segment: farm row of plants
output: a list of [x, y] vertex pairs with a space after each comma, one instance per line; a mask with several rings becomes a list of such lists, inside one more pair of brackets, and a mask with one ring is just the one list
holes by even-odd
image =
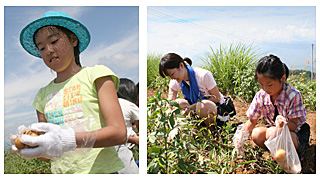
[[[168, 101], [166, 98], [167, 89], [170, 78], [160, 78], [158, 71], [159, 62], [161, 58], [161, 54], [152, 53], [148, 55], [148, 90], [157, 92], [152, 96], [148, 97], [147, 108], [148, 117], [147, 150], [148, 173], [220, 173], [228, 174], [233, 173], [269, 173], [276, 174], [284, 172], [272, 158], [268, 152], [257, 147], [252, 146], [248, 140], [244, 145], [245, 155], [239, 156], [233, 146], [232, 141], [237, 126], [247, 120], [234, 117], [229, 121], [219, 126], [215, 123], [209, 128], [200, 125], [203, 120], [199, 118], [190, 117], [184, 117], [180, 115], [181, 107], [173, 101]], [[216, 50], [212, 49], [201, 59], [203, 63], [202, 68], [207, 69], [212, 72], [220, 91], [225, 95], [233, 97], [233, 99], [250, 103], [256, 93], [260, 88], [258, 83], [254, 80], [255, 64], [263, 55], [257, 54], [252, 46], [247, 46], [242, 44], [239, 44], [228, 47], [221, 47]], [[304, 104], [308, 110], [315, 111], [316, 107], [316, 96], [315, 81], [311, 81], [305, 78], [301, 78], [304, 74], [290, 76], [287, 82], [299, 90], [304, 98]], [[167, 109], [174, 107], [174, 111], [168, 113]], [[259, 124], [267, 124], [263, 120], [259, 120]]]

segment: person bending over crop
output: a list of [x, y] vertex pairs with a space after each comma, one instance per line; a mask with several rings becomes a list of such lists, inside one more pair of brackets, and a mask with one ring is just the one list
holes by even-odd
[[[276, 56], [271, 55], [261, 58], [258, 62], [255, 73], [255, 78], [259, 83], [261, 87], [261, 90], [257, 92], [249, 108], [246, 113], [249, 119], [242, 128], [242, 132], [252, 132], [252, 138], [255, 144], [265, 149], [266, 149], [264, 142], [274, 133], [276, 124], [278, 122], [280, 127], [283, 127], [283, 122], [286, 121], [291, 134], [294, 145], [297, 150], [298, 154], [302, 152], [309, 142], [310, 132], [310, 128], [306, 121], [306, 110], [303, 104], [300, 92], [293, 87], [286, 83], [286, 81], [289, 75], [289, 68]], [[262, 116], [267, 120], [271, 127], [259, 127], [255, 128], [257, 121]], [[234, 141], [236, 147], [242, 147], [241, 137], [235, 138]], [[285, 118], [276, 118], [279, 115]]]
[[[176, 100], [183, 109], [185, 110], [184, 115], [188, 115], [189, 110], [193, 110], [202, 118], [206, 118], [204, 122], [207, 127], [214, 122], [214, 118], [218, 115], [219, 119], [223, 121], [227, 120], [231, 116], [235, 115], [235, 110], [232, 102], [230, 98], [226, 98], [220, 93], [217, 85], [210, 71], [201, 68], [195, 67], [191, 67], [192, 63], [190, 58], [183, 58], [177, 54], [173, 53], [168, 53], [162, 57], [159, 66], [159, 72], [162, 77], [169, 76], [171, 79], [169, 85], [169, 89], [168, 100]], [[177, 99], [177, 93], [180, 89], [184, 95], [184, 99]], [[187, 62], [188, 64], [184, 63]]]

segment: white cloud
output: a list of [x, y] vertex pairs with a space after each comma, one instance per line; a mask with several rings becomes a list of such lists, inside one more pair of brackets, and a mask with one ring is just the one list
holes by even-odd
[[25, 53], [20, 60], [13, 60], [19, 62], [14, 65], [15, 62], [9, 62], [13, 65], [8, 65], [5, 70], [6, 71], [5, 76], [4, 93], [5, 115], [13, 112], [18, 113], [27, 109], [33, 109], [32, 103], [36, 94], [40, 88], [46, 85], [55, 78], [55, 72], [51, 72], [49, 68], [45, 66], [41, 59], [29, 55]]
[[[164, 51], [178, 49], [189, 52], [192, 51], [188, 46], [192, 46], [194, 50], [199, 50], [208, 49], [209, 45], [214, 45], [226, 43], [239, 42], [239, 41], [247, 43], [257, 42], [262, 43], [278, 42], [287, 43], [294, 43], [309, 42], [315, 39], [316, 32], [314, 19], [309, 19], [287, 8], [251, 8], [246, 7], [229, 9], [222, 7], [220, 11], [215, 8], [210, 9], [210, 6], [204, 10], [199, 8], [191, 8], [187, 8], [165, 9], [159, 8], [152, 8], [148, 15], [148, 50], [152, 52], [157, 51]], [[180, 17], [185, 20], [176, 20]], [[163, 16], [166, 18], [158, 18]]]
[[17, 76], [13, 80], [13, 77], [11, 78], [12, 80], [10, 81], [6, 81], [5, 86], [5, 99], [10, 98], [17, 96], [26, 94], [31, 91], [37, 91], [41, 87], [49, 83], [50, 79], [52, 80], [55, 74], [51, 74], [49, 70], [47, 69], [40, 72], [30, 74], [21, 76]]
[[74, 6], [70, 7], [56, 7], [53, 9], [49, 9], [55, 11], [59, 11], [67, 13], [71, 18], [77, 19], [84, 14], [86, 14], [86, 12], [87, 8], [80, 6]]
[[36, 113], [35, 113], [36, 111], [35, 110], [33, 111], [25, 112], [13, 114], [7, 115], [5, 117], [6, 120], [14, 118], [28, 119], [28, 117], [34, 117]]
[[133, 35], [126, 37], [122, 39], [118, 42], [107, 46], [103, 44], [90, 51], [84, 52], [81, 58], [81, 62], [85, 65], [88, 66], [92, 66], [98, 64], [103, 64], [109, 66], [111, 65], [116, 66], [121, 66], [123, 71], [125, 71], [133, 67], [137, 67], [138, 65], [138, 34], [133, 34]]
[[[137, 52], [125, 52], [121, 53], [115, 54], [111, 56], [110, 57], [105, 59], [104, 61], [106, 61], [105, 64], [107, 64], [109, 66], [119, 67], [119, 71], [126, 71], [129, 69], [135, 68], [138, 67], [138, 63], [139, 57]], [[103, 63], [102, 60], [101, 63]]]

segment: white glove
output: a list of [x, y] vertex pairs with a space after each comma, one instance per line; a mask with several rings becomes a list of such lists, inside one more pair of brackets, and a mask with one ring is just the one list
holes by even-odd
[[236, 132], [234, 136], [233, 141], [235, 147], [237, 151], [240, 155], [244, 155], [244, 151], [243, 146], [245, 140], [247, 140], [249, 135], [249, 131], [246, 127], [243, 129], [244, 124], [240, 124], [237, 128]]
[[[61, 126], [49, 123], [35, 123], [30, 126], [29, 129], [32, 130], [46, 132], [45, 134], [37, 136], [31, 136], [24, 134], [21, 135], [20, 140], [23, 143], [30, 146], [38, 146], [34, 148], [18, 149], [12, 146], [12, 150], [16, 150], [22, 157], [29, 158], [44, 157], [50, 159], [56, 157], [60, 157], [66, 152], [74, 150], [76, 147], [75, 135], [75, 131], [71, 128], [62, 128]], [[24, 129], [19, 127], [18, 129]]]

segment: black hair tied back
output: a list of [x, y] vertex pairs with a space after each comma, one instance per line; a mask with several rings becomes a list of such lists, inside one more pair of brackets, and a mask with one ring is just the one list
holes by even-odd
[[284, 76], [282, 75], [286, 74], [286, 78], [290, 77], [289, 76], [289, 70], [287, 66], [283, 63], [281, 61], [277, 56], [271, 54], [268, 56], [266, 56], [260, 59], [258, 62], [256, 69], [255, 76], [256, 81], [258, 79], [256, 74], [261, 74], [266, 77], [277, 80], [279, 80]]
[[183, 60], [189, 64], [191, 67], [192, 63], [192, 60], [190, 58], [186, 57], [183, 59]]
[[165, 76], [168, 76], [167, 71], [167, 69], [170, 69], [179, 68], [181, 61], [186, 67], [185, 60], [190, 66], [192, 65], [192, 61], [191, 59], [186, 57], [184, 58], [183, 59], [180, 55], [173, 53], [167, 53], [169, 54], [165, 54], [161, 59], [159, 65], [159, 73], [161, 76], [161, 77], [165, 78]]

